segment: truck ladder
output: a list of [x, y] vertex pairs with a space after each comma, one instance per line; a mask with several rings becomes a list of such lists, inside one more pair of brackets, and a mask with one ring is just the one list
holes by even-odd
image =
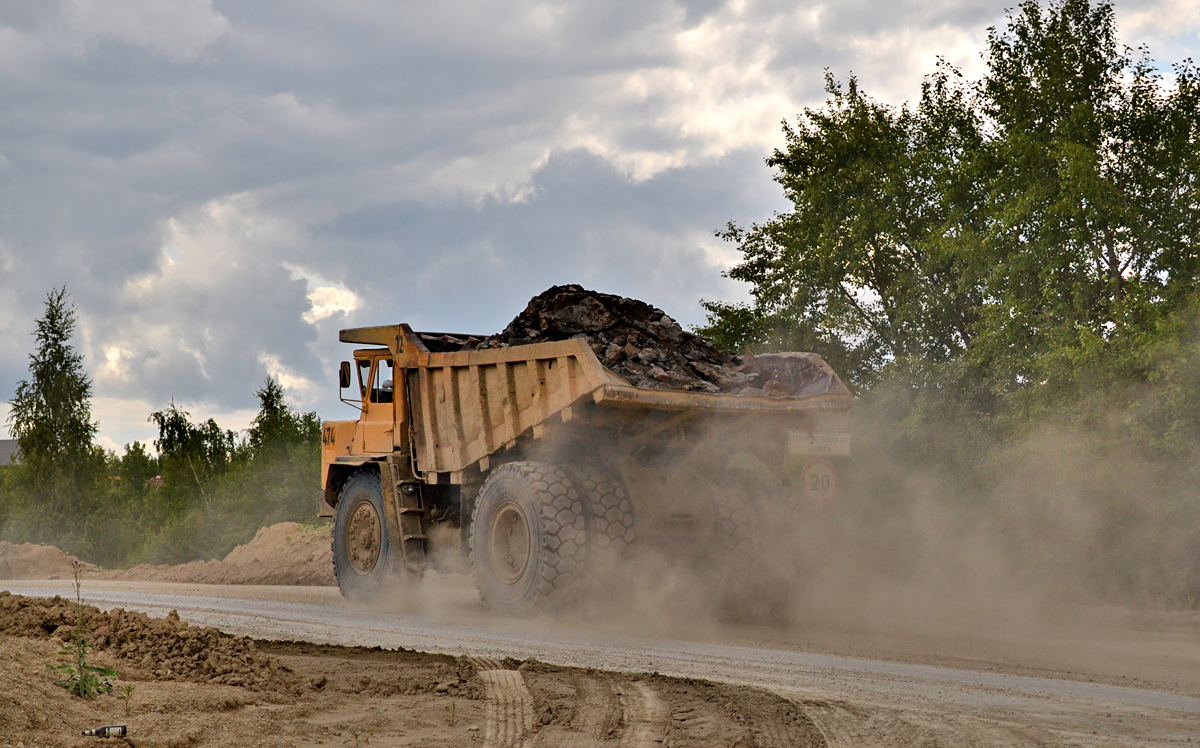
[[[419, 576], [425, 568], [426, 521], [419, 488], [414, 481], [406, 480], [408, 469], [407, 461], [390, 456], [385, 462], [383, 486], [391, 495], [386, 503], [394, 507], [400, 547], [403, 561], [403, 572], [405, 576], [414, 575]], [[403, 491], [406, 483], [412, 485], [417, 489], [410, 494]]]

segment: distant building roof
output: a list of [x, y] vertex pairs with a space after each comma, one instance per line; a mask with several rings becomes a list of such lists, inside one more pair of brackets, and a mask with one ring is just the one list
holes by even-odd
[[17, 440], [13, 439], [0, 439], [0, 466], [10, 465], [12, 461], [20, 462], [19, 456], [13, 461], [13, 457], [19, 454]]

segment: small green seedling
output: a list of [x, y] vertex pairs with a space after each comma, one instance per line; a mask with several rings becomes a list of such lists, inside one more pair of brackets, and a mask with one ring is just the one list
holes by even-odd
[[361, 748], [361, 746], [367, 746], [370, 742], [370, 737], [373, 737], [373, 733], [364, 734], [356, 731], [350, 731], [351, 738], [347, 738], [343, 740], [343, 744], [355, 748]]
[[126, 684], [118, 690], [115, 697], [123, 702], [126, 718], [130, 715], [133, 694], [136, 687], [132, 684]]

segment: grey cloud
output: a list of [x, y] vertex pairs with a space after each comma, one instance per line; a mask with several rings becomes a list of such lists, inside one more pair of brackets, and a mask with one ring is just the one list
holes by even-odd
[[[761, 157], [779, 141], [778, 121], [821, 99], [822, 69], [859, 73], [875, 95], [899, 101], [916, 91], [929, 50], [912, 46], [951, 40], [964, 45], [1001, 17], [1002, 3], [845, 3], [745, 2], [742, 12], [719, 0], [531, 3], [273, 0], [132, 2], [133, 15], [95, 19], [59, 4], [0, 1], [0, 32], [13, 43], [0, 52], [0, 398], [23, 376], [31, 329], [47, 289], [66, 282], [82, 314], [85, 344], [100, 395], [162, 404], [169, 396], [226, 411], [253, 405], [252, 391], [272, 367], [312, 386], [294, 391], [307, 407], [333, 408], [328, 383], [339, 355], [336, 327], [394, 321], [485, 332], [501, 327], [534, 294], [552, 283], [578, 282], [651, 300], [689, 324], [700, 321], [699, 297], [734, 297], [745, 291], [720, 277], [720, 252], [711, 232], [728, 220], [754, 221], [783, 206]], [[309, 290], [325, 282], [355, 293], [358, 308], [305, 323]], [[81, 0], [70, 8], [101, 8]]]
[[[498, 331], [534, 294], [555, 283], [578, 282], [651, 299], [688, 323], [700, 322], [696, 293], [712, 295], [734, 291], [697, 243], [715, 243], [711, 233], [737, 214], [781, 207], [759, 153], [742, 151], [716, 162], [666, 174], [640, 184], [631, 184], [608, 163], [581, 150], [557, 155], [534, 176], [535, 194], [526, 204], [491, 201], [477, 209], [453, 204], [433, 208], [405, 203], [369, 206], [342, 216], [318, 230], [322, 242], [338, 248], [308, 259], [325, 274], [360, 266], [396, 269], [369, 277], [344, 276], [346, 284], [377, 300], [368, 312], [393, 321], [412, 320], [435, 327], [459, 327], [471, 331]], [[332, 257], [342, 257], [341, 268], [329, 262]]]
[[32, 31], [36, 30], [51, 20], [60, 12], [63, 4], [62, 0], [46, 0], [38, 2], [27, 2], [23, 0], [0, 0], [0, 24], [8, 26], [25, 31]]

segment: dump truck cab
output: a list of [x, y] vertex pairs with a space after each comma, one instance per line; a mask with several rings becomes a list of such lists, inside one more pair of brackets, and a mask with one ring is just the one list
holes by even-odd
[[337, 497], [336, 491], [349, 473], [365, 464], [393, 454], [405, 448], [406, 431], [396, 425], [406, 423], [406, 367], [397, 365], [396, 351], [403, 347], [399, 344], [403, 331], [398, 325], [341, 331], [341, 342], [376, 343], [378, 347], [354, 349], [352, 361], [342, 361], [339, 370], [339, 396], [342, 401], [358, 409], [359, 417], [354, 420], [324, 421], [322, 427], [322, 460], [320, 516], [331, 516]]
[[[354, 420], [332, 421], [322, 422], [322, 485], [327, 485], [331, 466], [359, 462], [372, 456], [388, 455], [401, 446], [395, 439], [397, 418], [395, 397], [396, 379], [394, 358], [388, 349], [360, 349], [354, 351], [354, 362], [344, 362], [340, 376], [341, 400], [359, 409], [359, 418]], [[398, 384], [403, 392], [403, 380]]]

